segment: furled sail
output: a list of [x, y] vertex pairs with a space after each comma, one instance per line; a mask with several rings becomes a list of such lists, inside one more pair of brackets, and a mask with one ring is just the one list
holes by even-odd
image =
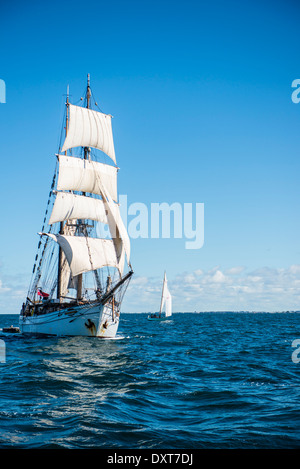
[[117, 174], [118, 168], [102, 163], [64, 155], [58, 155], [59, 161], [59, 172], [57, 186], [57, 190], [62, 190], [81, 191], [101, 195], [99, 184], [99, 180], [105, 186], [112, 199], [117, 203]]
[[116, 163], [111, 121], [111, 116], [90, 109], [68, 104], [69, 108], [69, 124], [66, 138], [62, 148], [62, 152], [74, 147], [92, 147], [100, 150], [105, 153]]
[[58, 243], [62, 249], [68, 261], [73, 277], [85, 272], [91, 271], [106, 266], [115, 267], [122, 271], [122, 268], [116, 255], [115, 249], [112, 240], [74, 236], [46, 233], [39, 233], [48, 236]]
[[[70, 267], [65, 255], [63, 251], [62, 251], [61, 255], [58, 261], [60, 262], [60, 270], [61, 274], [60, 279], [60, 294], [62, 297], [67, 296], [68, 292], [69, 292], [69, 288], [75, 288], [71, 285], [72, 281], [72, 277]], [[64, 234], [67, 235], [74, 235], [76, 228], [74, 225], [66, 224], [63, 229]]]
[[64, 192], [58, 192], [57, 194], [49, 221], [50, 225], [60, 221], [79, 219], [87, 219], [99, 221], [103, 223], [107, 223], [106, 209], [102, 200]]
[[72, 281], [70, 268], [65, 255], [66, 254], [62, 253], [61, 260], [61, 266], [60, 293], [62, 297], [66, 296], [68, 294], [70, 286], [71, 281]]

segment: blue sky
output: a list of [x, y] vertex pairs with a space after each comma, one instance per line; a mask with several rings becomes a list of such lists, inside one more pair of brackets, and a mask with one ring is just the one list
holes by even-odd
[[91, 1], [86, 5], [81, 2], [29, 2], [1, 1], [0, 31], [1, 47], [0, 79], [6, 82], [6, 104], [0, 104], [1, 205], [0, 296], [0, 312], [17, 313], [28, 287], [40, 229], [50, 187], [61, 130], [66, 89], [69, 83], [72, 102], [76, 102], [84, 92], [87, 72], [91, 75], [92, 90], [101, 109], [114, 116], [113, 126], [119, 174], [119, 193], [127, 195], [128, 204], [139, 202], [148, 205], [155, 202], [204, 204], [204, 246], [197, 250], [185, 250], [185, 239], [132, 239], [132, 262], [135, 274], [123, 304], [125, 311], [150, 311], [158, 308], [163, 271], [167, 271], [175, 311], [214, 310], [275, 310], [300, 309], [299, 172], [300, 126], [300, 106], [291, 101], [292, 81], [300, 77], [299, 40], [300, 9], [296, 1], [150, 1]]

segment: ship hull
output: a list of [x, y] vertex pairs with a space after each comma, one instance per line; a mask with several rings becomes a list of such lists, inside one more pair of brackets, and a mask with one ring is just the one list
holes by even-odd
[[163, 317], [153, 317], [149, 316], [146, 318], [150, 321], [163, 321], [167, 318]]
[[153, 316], [151, 315], [147, 317], [148, 320], [153, 321], [164, 321], [169, 320], [171, 319], [171, 315], [167, 316]]
[[79, 305], [39, 315], [27, 316], [20, 315], [19, 325], [21, 334], [40, 335], [69, 336], [84, 336], [106, 338], [114, 338], [117, 332], [119, 323], [119, 314], [113, 311], [109, 304], [103, 305], [99, 303], [92, 305], [88, 304], [84, 305]]

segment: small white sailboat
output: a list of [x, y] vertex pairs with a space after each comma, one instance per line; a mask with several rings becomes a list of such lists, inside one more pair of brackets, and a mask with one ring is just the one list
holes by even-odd
[[[152, 314], [147, 317], [148, 320], [164, 320], [169, 319], [172, 315], [172, 298], [170, 292], [168, 288], [167, 281], [166, 273], [164, 273], [164, 277], [163, 284], [161, 299], [160, 311], [161, 312]], [[165, 315], [161, 315], [163, 310], [165, 306]]]
[[92, 94], [88, 74], [88, 79], [85, 99], [82, 107], [70, 103], [68, 94], [66, 105], [65, 138], [57, 156], [57, 164], [52, 183], [32, 273], [32, 278], [27, 297], [21, 309], [19, 323], [21, 332], [27, 334], [43, 334], [75, 336], [95, 336], [105, 338], [114, 338], [118, 330], [121, 303], [129, 281], [133, 273], [130, 262], [130, 243], [128, 233], [121, 219], [117, 193], [117, 169], [110, 115], [91, 109]]

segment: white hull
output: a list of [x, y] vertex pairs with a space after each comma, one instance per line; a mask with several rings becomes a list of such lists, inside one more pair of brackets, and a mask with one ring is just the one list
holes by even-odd
[[24, 316], [20, 315], [19, 325], [21, 333], [37, 335], [40, 334], [44, 335], [67, 336], [85, 336], [105, 338], [114, 338], [117, 332], [119, 321], [119, 313], [112, 314], [111, 304], [103, 305], [99, 303], [95, 305], [83, 305], [67, 308], [62, 310], [35, 316]]

